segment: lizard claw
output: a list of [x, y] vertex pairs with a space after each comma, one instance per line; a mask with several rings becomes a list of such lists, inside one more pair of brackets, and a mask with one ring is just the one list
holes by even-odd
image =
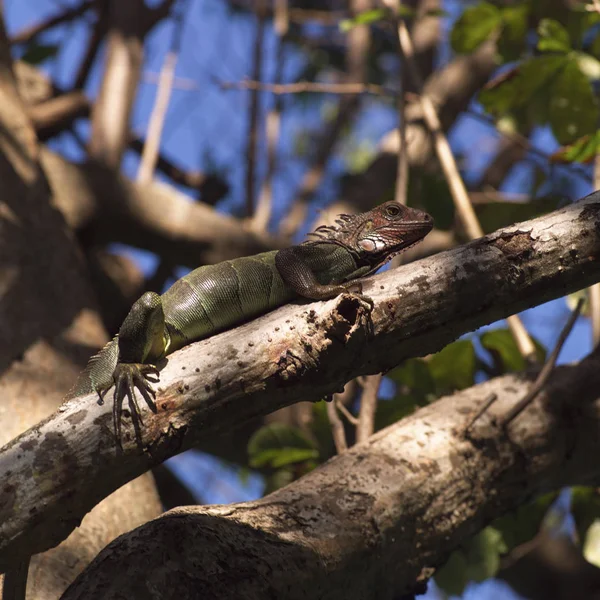
[[156, 394], [151, 384], [158, 382], [159, 371], [154, 365], [138, 363], [118, 363], [113, 373], [113, 379], [115, 387], [113, 409], [113, 424], [117, 445], [121, 448], [121, 424], [124, 400], [126, 396], [137, 440], [141, 443], [141, 426], [143, 422], [135, 392], [136, 387], [139, 391], [152, 412], [156, 412], [156, 405], [154, 401]]

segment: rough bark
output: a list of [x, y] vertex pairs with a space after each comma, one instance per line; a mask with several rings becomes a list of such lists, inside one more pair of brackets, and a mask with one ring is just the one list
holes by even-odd
[[[145, 409], [142, 445], [137, 444], [129, 422], [124, 425], [123, 452], [115, 452], [110, 407], [98, 406], [91, 395], [65, 404], [52, 416], [0, 450], [0, 480], [10, 481], [0, 492], [0, 568], [5, 569], [8, 561], [52, 546], [77, 526], [82, 516], [104, 496], [159, 462], [190, 447], [210, 435], [235, 428], [249, 419], [301, 400], [318, 400], [340, 389], [353, 377], [387, 370], [408, 357], [432, 353], [465, 332], [600, 280], [600, 192], [583, 200], [552, 214], [504, 229], [456, 249], [366, 280], [362, 289], [375, 301], [372, 313], [356, 297], [345, 295], [329, 301], [300, 306], [289, 305], [236, 329], [189, 346], [170, 356], [161, 378], [155, 416]], [[32, 472], [44, 473], [32, 479]]]
[[175, 598], [261, 599], [266, 598], [345, 600], [372, 598], [389, 600], [424, 591], [422, 586], [455, 547], [489, 522], [539, 494], [571, 484], [600, 484], [600, 437], [599, 359], [596, 355], [575, 367], [562, 367], [555, 372], [543, 396], [504, 432], [490, 422], [489, 415], [479, 422], [470, 440], [462, 436], [471, 411], [493, 391], [500, 397], [490, 414], [499, 417], [518, 401], [527, 390], [530, 382], [517, 375], [507, 375], [442, 399], [346, 451], [298, 481], [256, 502], [222, 506], [178, 508], [122, 537], [106, 548], [67, 592], [63, 600], [161, 597], [166, 593]]

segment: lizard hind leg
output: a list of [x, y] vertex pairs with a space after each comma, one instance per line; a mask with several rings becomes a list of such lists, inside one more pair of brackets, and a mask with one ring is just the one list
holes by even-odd
[[151, 384], [158, 382], [159, 371], [154, 364], [164, 353], [166, 345], [165, 332], [165, 320], [161, 297], [153, 292], [147, 292], [134, 304], [121, 327], [118, 335], [119, 357], [112, 373], [112, 380], [115, 386], [114, 394], [113, 415], [114, 430], [118, 446], [121, 440], [121, 424], [124, 400], [127, 398], [133, 424], [137, 439], [140, 443], [142, 419], [135, 393], [136, 388], [141, 394], [145, 402], [152, 411], [156, 413], [155, 392]]
[[[156, 393], [150, 383], [158, 383], [158, 370], [154, 365], [138, 363], [118, 363], [115, 368], [113, 375], [113, 380], [115, 386], [113, 408], [113, 425], [117, 443], [120, 447], [122, 433], [121, 426], [124, 400], [127, 399], [137, 443], [141, 445], [141, 427], [144, 423], [134, 390], [138, 389], [147, 405], [153, 412], [157, 412], [155, 401]], [[155, 376], [151, 380], [150, 376]]]

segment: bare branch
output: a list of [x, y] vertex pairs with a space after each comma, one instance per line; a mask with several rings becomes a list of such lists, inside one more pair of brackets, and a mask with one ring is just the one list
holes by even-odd
[[[280, 230], [284, 236], [291, 237], [304, 222], [309, 202], [321, 183], [327, 164], [336, 144], [345, 128], [352, 120], [359, 109], [360, 105], [358, 96], [343, 96], [340, 100], [335, 118], [326, 128], [315, 154], [314, 161], [304, 177], [289, 213], [281, 223]], [[348, 39], [346, 51], [347, 81], [355, 83], [366, 83], [366, 62], [371, 42], [370, 27], [364, 24], [353, 27], [348, 33]], [[353, 16], [369, 9], [372, 0], [351, 0], [351, 8]]]
[[345, 434], [344, 426], [337, 412], [337, 406], [334, 400], [327, 402], [327, 413], [331, 426], [334, 443], [338, 454], [347, 450], [348, 446]]
[[[258, 91], [253, 90], [250, 94], [248, 125], [248, 137], [246, 153], [246, 167], [245, 196], [246, 214], [250, 219], [253, 215], [255, 207], [256, 156], [259, 138], [258, 132], [259, 124], [259, 103], [260, 97]], [[256, 37], [254, 43], [254, 48], [252, 68], [252, 78], [259, 83], [262, 76], [263, 53], [266, 21], [266, 0], [258, 0], [256, 14], [257, 22]]]
[[268, 83], [246, 79], [239, 82], [219, 82], [220, 87], [224, 90], [239, 89], [245, 89], [267, 91], [277, 95], [295, 94], [302, 93], [323, 93], [343, 95], [345, 94], [354, 95], [364, 94], [383, 95], [396, 95], [396, 92], [375, 84], [355, 83], [349, 82], [333, 83], [301, 81], [286, 84], [276, 83]]
[[[597, 284], [589, 288], [590, 313], [592, 325], [592, 339], [593, 347], [597, 347], [600, 343], [600, 284]], [[594, 189], [600, 189], [600, 154], [595, 156], [594, 169]], [[600, 0], [594, 1], [594, 7], [600, 6]]]
[[341, 412], [348, 421], [348, 422], [356, 427], [358, 424], [358, 419], [348, 410], [343, 401], [341, 401], [339, 394], [334, 394], [334, 401], [336, 404], [337, 409]]
[[12, 36], [9, 41], [11, 45], [18, 44], [27, 43], [41, 33], [57, 25], [73, 20], [82, 15], [90, 9], [94, 7], [96, 0], [83, 0], [80, 4], [66, 8], [61, 12], [34, 25], [28, 26]]
[[94, 163], [74, 164], [42, 147], [41, 160], [52, 190], [54, 204], [63, 214], [68, 225], [77, 230], [94, 231], [94, 242], [100, 244], [118, 241], [138, 246], [171, 258], [178, 264], [196, 267], [200, 264], [218, 262], [227, 258], [252, 254], [283, 246], [283, 242], [267, 235], [249, 231], [236, 219], [219, 213], [201, 202], [190, 202], [189, 198], [171, 187], [157, 183], [141, 185], [132, 182], [112, 171]]
[[[529, 139], [518, 132], [510, 132], [503, 129], [499, 129], [495, 121], [491, 118], [477, 111], [467, 108], [465, 112], [472, 118], [486, 124], [495, 130], [497, 134], [507, 141], [538, 157], [551, 164], [553, 162], [553, 158], [551, 154], [547, 153], [533, 145]], [[571, 173], [587, 181], [591, 180], [588, 173], [580, 164], [572, 163], [564, 166]]]
[[382, 378], [382, 374], [377, 374], [366, 377], [363, 386], [363, 392], [361, 396], [361, 401], [357, 428], [356, 432], [357, 438], [357, 444], [365, 441], [373, 434], [375, 427], [375, 416], [377, 405], [378, 393]]
[[[276, 97], [272, 108], [267, 115], [266, 120], [267, 150], [267, 172], [263, 182], [258, 202], [251, 221], [252, 228], [259, 231], [267, 231], [268, 226], [272, 211], [272, 195], [273, 179], [275, 175], [277, 158], [277, 148], [279, 141], [283, 104], [280, 97]], [[278, 83], [282, 81], [285, 61], [285, 43], [289, 28], [289, 13], [288, 0], [277, 0], [275, 6], [275, 17], [274, 21], [275, 29], [279, 39], [276, 52], [274, 81]]]
[[100, 93], [93, 107], [92, 116], [92, 133], [89, 148], [91, 157], [113, 168], [118, 168], [128, 140], [129, 132], [129, 120], [138, 85], [143, 57], [143, 41], [145, 32], [142, 21], [147, 9], [143, 0], [129, 0], [125, 2], [118, 0], [110, 0], [109, 14], [111, 18], [110, 29], [108, 36], [108, 47]]
[[73, 85], [74, 89], [82, 89], [86, 83], [89, 73], [96, 58], [102, 41], [105, 37], [108, 30], [109, 18], [109, 3], [106, 1], [97, 3], [97, 19], [93, 27], [92, 31], [85, 53], [77, 71]]
[[71, 126], [76, 119], [89, 116], [90, 105], [87, 97], [82, 91], [73, 91], [58, 95], [44, 102], [37, 104], [28, 107], [27, 111], [38, 136], [41, 141], [46, 140], [58, 134]]
[[171, 49], [167, 52], [160, 75], [155, 101], [150, 118], [146, 140], [143, 149], [137, 177], [139, 183], [148, 183], [152, 178], [158, 161], [160, 142], [165, 119], [169, 104], [178, 56], [180, 50], [184, 19], [183, 10], [176, 17]]
[[[433, 102], [427, 94], [420, 94], [420, 103], [426, 123], [434, 139], [435, 148], [443, 171], [451, 191], [455, 206], [467, 235], [471, 240], [483, 236], [483, 231], [476, 216], [467, 191], [459, 171]], [[404, 21], [398, 20], [398, 35], [403, 54], [412, 79], [418, 91], [423, 90], [423, 82], [414, 58], [414, 50], [410, 36]], [[528, 360], [532, 362], [536, 362], [536, 351], [535, 346], [522, 323], [517, 315], [511, 315], [506, 320], [521, 354]]]
[[505, 414], [501, 421], [501, 425], [505, 427], [510, 423], [529, 406], [542, 391], [555, 367], [559, 355], [576, 321], [580, 314], [584, 299], [580, 298], [575, 309], [572, 312], [560, 335], [554, 348], [539, 374], [530, 391], [514, 406]]
[[[344, 295], [326, 302], [287, 306], [243, 326], [189, 346], [169, 356], [168, 365], [161, 373], [157, 415], [144, 410], [143, 448], [137, 447], [131, 426], [124, 426], [123, 454], [115, 455], [110, 406], [98, 406], [92, 396], [69, 401], [54, 415], [0, 450], [0, 478], [6, 479], [9, 470], [12, 487], [0, 489], [0, 506], [5, 507], [5, 517], [0, 523], [0, 568], [56, 543], [68, 533], [97, 501], [147, 468], [221, 430], [234, 428], [250, 419], [301, 400], [322, 398], [340, 389], [344, 382], [356, 376], [386, 371], [408, 357], [424, 355], [436, 351], [461, 334], [535, 304], [543, 302], [600, 280], [600, 192], [552, 214], [504, 229], [459, 248], [365, 280], [363, 289], [374, 302], [373, 312], [353, 296]], [[54, 468], [32, 480], [31, 469], [40, 455], [65, 469]], [[239, 362], [230, 359], [232, 348], [238, 348]]]

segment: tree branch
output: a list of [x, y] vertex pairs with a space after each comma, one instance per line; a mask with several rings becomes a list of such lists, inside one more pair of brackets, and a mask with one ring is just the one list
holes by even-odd
[[[522, 393], [529, 383], [522, 375], [506, 375], [442, 399], [346, 451], [299, 480], [258, 501], [222, 506], [178, 508], [122, 537], [106, 548], [66, 593], [63, 600], [108, 600], [125, 597], [145, 597], [148, 588], [167, 591], [175, 597], [192, 597], [199, 588], [208, 597], [228, 598], [273, 596], [294, 600], [319, 597], [335, 600], [355, 600], [373, 597], [385, 600], [419, 594], [434, 571], [460, 543], [494, 519], [542, 493], [575, 484], [599, 484], [600, 477], [598, 428], [600, 424], [600, 362], [595, 355], [577, 366], [563, 367], [554, 372], [544, 397], [524, 413], [508, 434], [490, 426], [476, 444], [460, 438], [465, 413], [493, 392], [502, 397], [495, 412], [500, 416]], [[169, 564], [165, 564], [163, 548], [170, 548]]]
[[201, 202], [194, 202], [173, 188], [159, 183], [140, 185], [132, 182], [108, 169], [94, 163], [74, 164], [42, 147], [40, 158], [53, 193], [53, 204], [62, 212], [70, 228], [94, 235], [97, 244], [119, 241], [150, 250], [171, 258], [178, 264], [194, 267], [204, 264], [281, 247], [282, 242], [265, 235], [246, 230], [237, 219], [220, 214]]
[[73, 20], [82, 15], [94, 6], [96, 0], [85, 0], [79, 4], [72, 7], [66, 8], [61, 12], [38, 23], [26, 27], [12, 36], [9, 40], [10, 44], [18, 44], [27, 43], [41, 33], [59, 24]]
[[[130, 422], [124, 424], [123, 454], [116, 454], [111, 423], [111, 406], [98, 406], [93, 395], [64, 403], [59, 411], [0, 450], [0, 480], [11, 482], [0, 490], [0, 568], [57, 543], [76, 527], [83, 515], [103, 497], [148, 468], [222, 430], [235, 428], [248, 420], [301, 400], [322, 398], [338, 390], [352, 377], [388, 370], [406, 358], [433, 353], [463, 333], [600, 280], [600, 192], [565, 208], [537, 219], [509, 227], [461, 247], [366, 280], [362, 288], [375, 304], [370, 317], [364, 304], [348, 294], [325, 302], [289, 305], [241, 327], [193, 344], [170, 356], [161, 376], [156, 415], [144, 410], [143, 447], [137, 447]], [[31, 478], [34, 468], [40, 475]]]
[[119, 0], [109, 0], [110, 4], [109, 13], [111, 21], [108, 36], [108, 47], [101, 87], [92, 112], [92, 133], [89, 146], [90, 156], [113, 168], [118, 168], [128, 140], [129, 132], [129, 121], [138, 85], [143, 57], [143, 40], [147, 31], [143, 26], [143, 19], [147, 11], [143, 0], [130, 0], [124, 3]]

